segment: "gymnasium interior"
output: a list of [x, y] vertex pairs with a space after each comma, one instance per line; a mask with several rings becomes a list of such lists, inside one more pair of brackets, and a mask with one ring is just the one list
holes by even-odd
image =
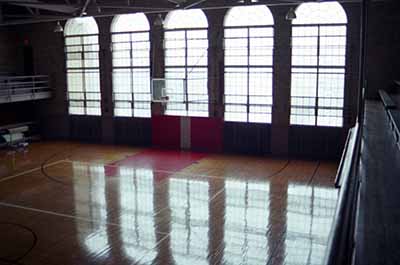
[[396, 0], [22, 0], [0, 1], [0, 265], [11, 265], [151, 265], [358, 265], [399, 264], [400, 219], [400, 149], [400, 4]]

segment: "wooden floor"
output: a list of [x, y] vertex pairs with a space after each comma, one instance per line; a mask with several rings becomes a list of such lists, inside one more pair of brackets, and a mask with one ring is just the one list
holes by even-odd
[[180, 265], [227, 264], [321, 264], [336, 205], [337, 193], [333, 185], [337, 164], [317, 161], [289, 161], [258, 157], [218, 155], [109, 146], [90, 145], [62, 142], [45, 142], [31, 145], [26, 153], [0, 152], [0, 264], [48, 265], [85, 264], [175, 264]]

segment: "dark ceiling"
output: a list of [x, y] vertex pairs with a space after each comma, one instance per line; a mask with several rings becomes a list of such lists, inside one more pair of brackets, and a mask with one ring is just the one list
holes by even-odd
[[[210, 0], [51, 0], [14, 0], [10, 1], [4, 0], [0, 0], [0, 25], [4, 25], [26, 23], [33, 23], [42, 21], [63, 20], [72, 17], [81, 16], [86, 14], [95, 16], [102, 15], [109, 15], [141, 11], [148, 12], [164, 12], [176, 8], [192, 8], [196, 7], [207, 8], [214, 8], [234, 5], [253, 4], [261, 3], [269, 5], [296, 5], [306, 1], [302, 0]], [[339, 2], [360, 2], [363, 0], [339, 0]], [[397, 0], [373, 0], [376, 1], [399, 1]]]

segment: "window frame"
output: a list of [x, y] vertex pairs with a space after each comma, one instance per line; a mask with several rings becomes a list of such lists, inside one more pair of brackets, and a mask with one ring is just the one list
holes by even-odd
[[[94, 18], [91, 17], [96, 24], [97, 29], [97, 33], [85, 34], [67, 34], [68, 29], [65, 30], [64, 40], [65, 68], [66, 69], [67, 87], [66, 96], [68, 104], [68, 115], [85, 116], [101, 116], [102, 114], [100, 74], [100, 48], [98, 28], [97, 24]], [[75, 91], [72, 87], [72, 85], [69, 80], [71, 74], [80, 74], [81, 87], [81, 91]], [[87, 91], [87, 83], [91, 73], [95, 73], [98, 84], [98, 87], [96, 87], [96, 91]], [[88, 58], [88, 54], [97, 54], [97, 59], [95, 59], [97, 63], [96, 67], [86, 65]], [[86, 43], [84, 39], [89, 37], [96, 37], [96, 43]], [[72, 61], [80, 61], [81, 67], [70, 67], [69, 64]], [[75, 107], [82, 108], [83, 113], [71, 113], [71, 108]], [[80, 54], [80, 60], [72, 60], [68, 58], [71, 54]], [[77, 39], [80, 38], [80, 44], [69, 44], [67, 43], [69, 39]], [[78, 99], [73, 99], [72, 94], [82, 94], [84, 98]], [[95, 51], [86, 51], [87, 46], [96, 47]], [[69, 51], [69, 47], [79, 47], [79, 51]], [[89, 108], [98, 111], [98, 113], [88, 113]], [[81, 106], [70, 106], [74, 102], [83, 104]], [[90, 102], [99, 106], [90, 107]], [[90, 99], [90, 94], [94, 95], [95, 99]]]
[[[224, 32], [224, 92], [223, 96], [224, 118], [225, 123], [226, 122], [257, 123], [262, 124], [272, 124], [273, 93], [274, 87], [274, 70], [275, 28], [275, 23], [273, 19], [271, 24], [263, 24], [261, 21], [260, 25], [241, 25], [229, 26], [224, 24], [223, 28]], [[232, 40], [235, 39], [246, 39], [247, 56], [241, 56], [242, 58], [246, 57], [246, 61], [245, 63], [230, 65], [227, 64], [227, 49], [226, 40]], [[259, 50], [260, 48], [253, 50], [251, 46], [256, 38], [267, 39], [271, 39], [272, 47], [265, 46], [271, 51], [271, 64], [264, 64], [260, 65], [251, 63], [252, 52]], [[246, 94], [227, 94], [227, 81], [228, 75], [232, 69], [240, 69], [245, 71], [239, 73], [246, 75]], [[259, 69], [263, 69], [262, 73], [258, 73], [264, 78], [266, 74], [270, 78], [271, 84], [270, 94], [266, 93], [262, 94], [251, 94], [251, 77], [252, 69], [256, 70]], [[230, 37], [226, 37], [226, 32], [231, 29], [245, 29], [247, 33], [247, 36]], [[271, 29], [272, 34], [268, 36], [265, 35], [261, 36], [250, 36], [251, 29]], [[227, 97], [233, 97], [237, 96], [246, 97], [246, 103], [227, 103]], [[227, 111], [227, 106], [244, 106], [247, 112], [241, 112]], [[227, 113], [237, 113], [241, 115], [245, 115], [247, 119], [227, 119]], [[260, 98], [258, 99], [264, 98], [271, 102], [266, 104], [255, 103], [251, 103], [251, 97]], [[252, 120], [251, 115], [258, 115], [263, 115], [265, 120], [261, 121]], [[256, 107], [264, 107], [270, 110], [255, 112], [250, 110]], [[225, 21], [229, 15], [229, 10], [225, 17]], [[267, 55], [261, 55], [264, 57]]]
[[[111, 38], [112, 60], [112, 84], [113, 106], [113, 116], [118, 117], [151, 118], [151, 48], [150, 26], [148, 30], [118, 31], [118, 29], [111, 28]], [[147, 56], [148, 65], [135, 65], [133, 59], [135, 58], [134, 53], [140, 51], [134, 48], [135, 43], [144, 43], [148, 48], [141, 51], [146, 52]], [[115, 79], [119, 71], [118, 70], [125, 74], [129, 74], [129, 82], [130, 92], [120, 92], [116, 91], [117, 83]], [[148, 83], [147, 88], [148, 88], [147, 92], [134, 91], [136, 87], [133, 81], [133, 75], [136, 73], [144, 74], [148, 77], [140, 80]], [[129, 58], [122, 58], [125, 59], [129, 59], [129, 66], [116, 66], [114, 60], [118, 59], [115, 57], [117, 51], [122, 51], [129, 52]], [[125, 43], [129, 43], [129, 50], [122, 49], [124, 50], [115, 49], [113, 45], [122, 44]], [[114, 41], [114, 37], [119, 35], [125, 35], [129, 36], [129, 41]], [[119, 115], [116, 113], [118, 109], [130, 110], [130, 115]], [[117, 104], [118, 102], [130, 104], [130, 108], [117, 108]], [[134, 39], [135, 34], [139, 35], [142, 34], [146, 34], [147, 40]], [[119, 99], [117, 94], [125, 94], [131, 99]], [[139, 110], [145, 110], [148, 112], [141, 114], [135, 112]], [[146, 108], [138, 108], [135, 106], [146, 105]], [[148, 23], [149, 23], [148, 19], [143, 13]], [[143, 98], [137, 96], [143, 94]], [[113, 20], [118, 19], [116, 15]], [[147, 100], [143, 99], [147, 97]]]
[[[291, 47], [292, 54], [291, 57], [292, 62], [291, 67], [290, 110], [290, 118], [289, 122], [290, 126], [304, 126], [331, 127], [342, 128], [344, 124], [346, 78], [347, 72], [347, 59], [348, 47], [347, 43], [348, 37], [348, 22], [339, 22], [337, 23], [326, 23], [292, 24]], [[333, 37], [344, 38], [345, 42], [344, 46], [340, 46], [336, 50], [344, 49], [344, 55], [335, 55], [333, 56], [344, 60], [344, 65], [329, 65], [321, 64], [321, 51], [324, 46], [320, 40], [325, 37]], [[305, 38], [308, 37], [312, 37], [316, 38], [316, 46], [312, 46], [313, 49], [316, 48], [316, 55], [308, 55], [309, 56], [316, 57], [316, 63], [307, 65], [295, 64], [294, 65], [293, 60], [296, 55], [293, 54], [294, 48], [293, 43], [294, 39]], [[305, 78], [311, 74], [315, 76], [315, 96], [293, 96], [294, 74], [303, 74]], [[323, 89], [320, 84], [323, 75], [338, 75], [343, 82], [342, 93], [342, 97], [334, 96], [327, 97], [321, 96]], [[335, 34], [321, 35], [321, 28], [335, 28], [338, 27], [345, 27], [345, 34]], [[294, 36], [294, 28], [316, 28], [318, 33], [319, 34], [305, 34], [301, 36]], [[341, 106], [321, 106], [320, 101], [322, 100], [334, 100], [341, 101]], [[299, 100], [309, 99], [315, 103], [308, 105], [295, 104], [292, 102], [296, 99], [301, 99]], [[334, 110], [341, 112], [341, 116], [320, 115], [325, 110]], [[335, 123], [332, 119], [332, 123], [328, 124], [318, 120], [322, 118], [329, 118], [341, 119], [340, 125]], [[294, 121], [295, 117], [314, 117], [312, 124], [306, 120], [300, 121]], [[301, 110], [314, 110], [312, 115], [305, 113], [306, 114], [293, 113], [294, 109]], [[299, 72], [299, 70], [306, 70], [310, 70], [310, 72]], [[303, 59], [306, 55], [302, 55]], [[313, 70], [316, 72], [311, 72]]]
[[[208, 117], [210, 116], [208, 83], [209, 85], [209, 62], [208, 58], [209, 52], [209, 26], [207, 17], [202, 10], [201, 10], [208, 25], [196, 27], [173, 27], [168, 28], [168, 24], [164, 26], [164, 58], [165, 62], [164, 67], [164, 76], [166, 80], [170, 79], [175, 80], [183, 80], [183, 84], [184, 84], [182, 93], [183, 102], [178, 100], [174, 101], [173, 98], [168, 101], [171, 105], [167, 104], [166, 115], [178, 116], [201, 117]], [[168, 39], [168, 32], [183, 32], [184, 39], [179, 39], [180, 41], [184, 40], [184, 47], [180, 47], [176, 49], [184, 52], [184, 65], [176, 65], [168, 64], [168, 50], [174, 50], [167, 47], [168, 41], [174, 41], [174, 38]], [[205, 85], [200, 87], [204, 89], [205, 93], [190, 93], [191, 81], [198, 80], [204, 81]], [[195, 65], [189, 64], [190, 57], [189, 53], [190, 50], [202, 51], [201, 56], [194, 57], [198, 60]], [[188, 43], [192, 40], [197, 40], [204, 41], [207, 45], [204, 47], [193, 47]], [[194, 32], [196, 31], [203, 31], [206, 37], [198, 36], [194, 38], [189, 36], [190, 32]], [[176, 104], [183, 104], [184, 110], [168, 108], [175, 103]], [[206, 78], [190, 78], [191, 73], [203, 75]], [[196, 105], [205, 106], [206, 110], [196, 110]], [[200, 99], [191, 101], [190, 97], [199, 97]], [[196, 65], [203, 60], [205, 60], [205, 65]], [[184, 73], [182, 78], [176, 76], [182, 72]], [[172, 77], [168, 77], [169, 73], [175, 76]], [[199, 73], [195, 71], [199, 69]], [[179, 70], [176, 72], [173, 70]], [[193, 85], [194, 88], [197, 85]]]

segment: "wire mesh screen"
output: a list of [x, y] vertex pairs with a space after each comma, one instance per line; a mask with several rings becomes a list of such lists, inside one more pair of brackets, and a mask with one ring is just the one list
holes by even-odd
[[81, 36], [68, 36], [65, 38], [66, 52], [66, 59], [68, 92], [69, 112], [70, 114], [79, 115], [88, 115], [101, 116], [101, 102], [99, 64], [99, 54], [98, 35], [83, 35]]
[[112, 37], [113, 57], [113, 89], [114, 111], [114, 116], [131, 117], [151, 117], [151, 105], [150, 76], [150, 38], [148, 30], [141, 32], [135, 32], [113, 33]]
[[344, 91], [345, 79], [346, 32], [346, 25], [294, 25], [292, 35], [292, 65], [291, 110], [290, 123], [302, 125], [332, 126], [339, 127], [343, 126]]
[[272, 101], [273, 73], [272, 69], [273, 59], [273, 36], [274, 34], [272, 26], [264, 26], [260, 27], [225, 27], [225, 89], [224, 96], [225, 112], [224, 117], [226, 121], [270, 123], [272, 114]]

